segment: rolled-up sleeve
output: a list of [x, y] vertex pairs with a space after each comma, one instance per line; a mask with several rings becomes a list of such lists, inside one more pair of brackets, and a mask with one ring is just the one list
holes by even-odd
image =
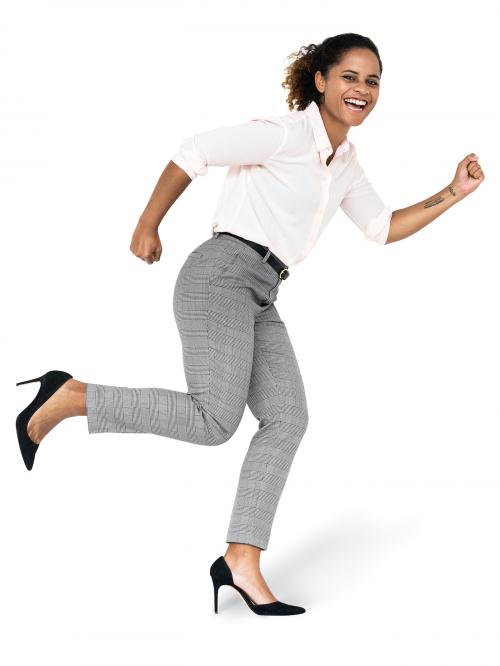
[[341, 208], [345, 213], [364, 233], [366, 240], [374, 241], [380, 244], [385, 244], [389, 234], [392, 211], [391, 207], [385, 204], [373, 187], [360, 165], [356, 163], [353, 182], [340, 204]]
[[230, 166], [263, 164], [276, 155], [284, 145], [287, 134], [287, 129], [285, 124], [275, 117], [252, 118], [249, 122], [222, 127], [193, 135], [184, 139], [171, 160], [186, 172], [192, 180], [197, 176], [206, 174], [209, 166]]

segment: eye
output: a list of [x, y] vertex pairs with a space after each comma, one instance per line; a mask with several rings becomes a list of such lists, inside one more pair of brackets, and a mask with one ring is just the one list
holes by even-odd
[[[379, 83], [375, 80], [369, 80], [369, 82], [374, 84], [376, 87], [378, 84]], [[343, 75], [343, 78], [347, 78], [350, 79], [355, 78], [351, 75]]]

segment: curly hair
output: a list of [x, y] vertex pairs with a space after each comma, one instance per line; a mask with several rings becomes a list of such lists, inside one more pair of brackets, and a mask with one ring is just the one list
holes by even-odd
[[380, 74], [382, 74], [382, 64], [378, 50], [372, 40], [365, 36], [354, 33], [343, 33], [325, 39], [321, 44], [311, 44], [301, 47], [297, 52], [293, 52], [286, 58], [293, 61], [286, 68], [285, 72], [286, 76], [281, 86], [290, 89], [286, 100], [290, 110], [304, 110], [313, 99], [319, 106], [324, 96], [317, 90], [314, 79], [316, 71], [320, 71], [325, 79], [330, 68], [340, 62], [347, 51], [354, 48], [367, 48], [375, 54], [379, 62]]

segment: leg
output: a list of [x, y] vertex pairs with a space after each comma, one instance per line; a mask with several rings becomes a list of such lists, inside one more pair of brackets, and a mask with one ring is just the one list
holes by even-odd
[[238, 487], [226, 540], [229, 544], [224, 557], [232, 572], [235, 583], [244, 589], [258, 603], [268, 603], [276, 600], [266, 583], [260, 569], [260, 552], [267, 549], [274, 516], [295, 454], [307, 427], [308, 413], [304, 388], [299, 368], [285, 325], [280, 318], [275, 306], [271, 305], [255, 321], [254, 360], [247, 404], [259, 422], [259, 428], [252, 439], [241, 470]]
[[285, 326], [273, 304], [259, 315], [255, 321], [253, 366], [248, 396], [248, 404], [253, 414], [259, 421], [259, 428], [253, 437], [243, 463], [226, 541], [253, 544], [263, 550], [267, 549], [274, 516], [295, 454], [307, 427], [308, 415], [305, 392], [297, 360]]
[[[89, 433], [119, 432], [124, 433], [151, 433], [196, 444], [217, 445], [227, 441], [235, 432], [242, 418], [246, 404], [253, 360], [254, 313], [241, 293], [230, 289], [230, 281], [217, 278], [231, 266], [236, 257], [211, 255], [207, 261], [200, 261], [199, 252], [191, 253], [181, 269], [174, 290], [174, 313], [181, 340], [188, 393], [162, 388], [135, 388], [68, 381], [31, 418], [33, 438], [40, 435], [42, 424], [57, 401], [70, 397], [64, 388], [74, 382], [80, 390], [84, 389]], [[83, 413], [67, 403], [65, 417]]]

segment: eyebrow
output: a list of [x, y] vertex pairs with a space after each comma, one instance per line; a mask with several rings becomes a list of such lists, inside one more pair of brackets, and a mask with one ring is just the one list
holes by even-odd
[[[347, 69], [349, 70], [344, 70], [340, 73], [351, 72], [355, 74], [359, 74], [360, 73], [355, 71], [355, 70]], [[380, 76], [379, 76], [376, 74], [372, 74], [368, 75], [371, 77], [375, 77], [379, 79], [380, 81]]]

